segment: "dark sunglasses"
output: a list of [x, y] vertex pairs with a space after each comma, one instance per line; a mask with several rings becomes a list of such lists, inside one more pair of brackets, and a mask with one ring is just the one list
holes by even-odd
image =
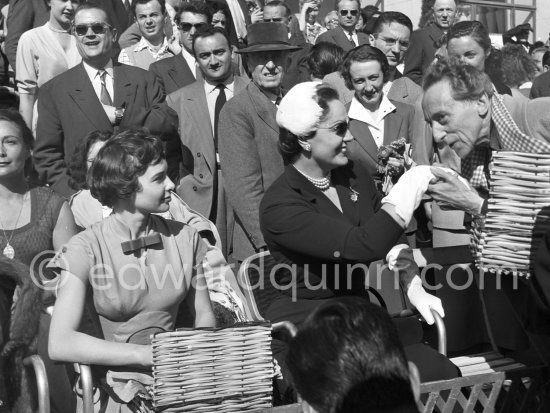
[[358, 14], [358, 10], [340, 10], [340, 14], [341, 16], [345, 16], [349, 14], [351, 14], [351, 16], [356, 17]]
[[89, 29], [91, 29], [93, 34], [98, 35], [104, 34], [111, 29], [110, 25], [106, 23], [101, 23], [97, 23], [85, 24], [80, 24], [73, 26], [74, 33], [78, 36], [83, 36], [87, 35]]
[[330, 127], [318, 127], [318, 129], [326, 129], [330, 130], [340, 137], [344, 137], [346, 134], [349, 128], [349, 123], [344, 121], [340, 122], [339, 122], [334, 125]]
[[190, 32], [193, 27], [197, 30], [207, 26], [208, 24], [204, 22], [198, 23], [192, 24], [194, 23], [188, 23], [180, 22], [177, 27], [181, 30], [185, 32]]

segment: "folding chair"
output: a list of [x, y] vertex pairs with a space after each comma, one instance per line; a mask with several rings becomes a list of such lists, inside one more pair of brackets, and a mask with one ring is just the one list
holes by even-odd
[[38, 413], [50, 413], [50, 407], [49, 386], [44, 363], [42, 359], [39, 355], [32, 355], [27, 357], [23, 361], [24, 366], [28, 367], [32, 367], [36, 379], [38, 398]]

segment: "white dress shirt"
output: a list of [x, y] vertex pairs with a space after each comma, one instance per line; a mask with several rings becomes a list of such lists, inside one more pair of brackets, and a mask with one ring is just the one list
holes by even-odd
[[[205, 89], [206, 97], [209, 113], [211, 123], [212, 131], [214, 131], [214, 127], [215, 107], [216, 101], [219, 94], [219, 89], [217, 89], [218, 83], [210, 83], [205, 79], [204, 85]], [[229, 101], [233, 97], [234, 93], [234, 81], [232, 77], [230, 82], [224, 82], [225, 88], [226, 101]]]
[[351, 103], [348, 115], [349, 119], [355, 119], [366, 123], [371, 133], [378, 148], [383, 144], [384, 136], [384, 120], [387, 115], [395, 110], [395, 106], [390, 101], [384, 93], [378, 110], [376, 112], [372, 112], [364, 107], [354, 95]]
[[[85, 62], [82, 63], [88, 76], [92, 84], [94, 90], [99, 101], [101, 102], [101, 81], [100, 77], [99, 70], [92, 67]], [[110, 59], [104, 68], [107, 74], [105, 77], [105, 84], [107, 91], [111, 97], [111, 101], [115, 101], [114, 90], [114, 82], [113, 65]], [[110, 106], [102, 105], [108, 117], [113, 125], [115, 121], [115, 106]]]

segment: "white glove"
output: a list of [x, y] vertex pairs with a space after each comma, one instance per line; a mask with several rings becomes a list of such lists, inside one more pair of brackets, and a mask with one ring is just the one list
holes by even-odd
[[422, 165], [413, 168], [403, 174], [387, 196], [382, 199], [382, 204], [388, 203], [394, 206], [396, 214], [405, 222], [406, 226], [408, 226], [412, 218], [413, 213], [419, 205], [423, 195], [426, 191], [431, 180], [435, 178], [430, 169], [430, 166]]
[[419, 276], [415, 276], [412, 280], [407, 291], [407, 295], [411, 303], [418, 311], [430, 326], [435, 322], [434, 318], [431, 312], [432, 309], [438, 312], [444, 318], [444, 310], [440, 299], [426, 292], [422, 286], [422, 282]]
[[397, 261], [399, 254], [401, 250], [409, 248], [409, 245], [405, 244], [398, 244], [391, 249], [386, 256], [386, 261], [388, 265], [388, 270], [393, 271], [397, 263]]

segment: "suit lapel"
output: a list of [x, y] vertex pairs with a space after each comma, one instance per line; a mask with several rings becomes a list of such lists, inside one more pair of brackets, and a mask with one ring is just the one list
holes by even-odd
[[358, 202], [360, 194], [357, 190], [357, 180], [348, 173], [342, 173], [348, 170], [348, 168], [340, 168], [334, 172], [333, 182], [337, 191], [343, 213], [352, 224], [358, 226], [360, 218]]
[[258, 116], [272, 129], [278, 134], [279, 132], [279, 128], [276, 122], [276, 107], [261, 91], [255, 84], [251, 82], [248, 87], [249, 92], [253, 105], [256, 109]]
[[377, 155], [378, 153], [378, 148], [370, 131], [367, 124], [356, 119], [350, 119], [350, 132], [353, 136], [354, 140], [361, 149], [366, 153], [369, 163], [376, 165], [378, 161]]
[[136, 84], [132, 82], [128, 77], [126, 72], [123, 66], [115, 62], [113, 70], [114, 76], [114, 107], [128, 107], [133, 101], [136, 94]]
[[398, 113], [394, 109], [394, 111], [388, 114], [384, 119], [384, 131], [383, 144], [387, 145], [401, 137], [396, 135], [398, 135], [401, 129], [401, 125], [403, 121], [403, 117]]
[[85, 115], [97, 130], [112, 130], [112, 126], [96, 94], [92, 84], [82, 63], [77, 68], [75, 74], [76, 78], [73, 83], [75, 87], [68, 93], [78, 107]]
[[185, 83], [186, 79], [195, 78], [185, 59], [180, 52], [176, 57], [173, 62], [173, 66], [167, 71], [169, 75], [178, 87], [182, 87]]
[[192, 85], [187, 102], [189, 106], [188, 112], [190, 117], [194, 122], [199, 132], [197, 135], [204, 138], [200, 140], [200, 144], [203, 149], [203, 154], [212, 174], [214, 173], [216, 164], [214, 138], [210, 116], [203, 81], [198, 81], [192, 84]]

